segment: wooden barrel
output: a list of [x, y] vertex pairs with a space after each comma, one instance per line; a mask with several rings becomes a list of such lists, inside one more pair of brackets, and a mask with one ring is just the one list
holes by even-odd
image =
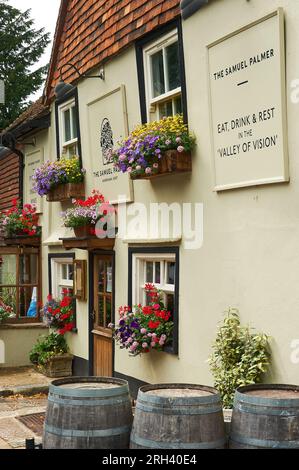
[[103, 377], [74, 377], [53, 381], [49, 388], [48, 404], [44, 429], [43, 448], [48, 449], [122, 449], [129, 448], [130, 435], [132, 423], [132, 410], [128, 384], [125, 380]]
[[163, 384], [159, 385], [149, 385], [141, 387], [138, 394], [131, 438], [130, 448], [135, 449], [204, 449], [225, 448], [226, 440], [222, 407], [219, 393], [213, 388], [199, 385], [183, 384]]
[[265, 385], [264, 384], [241, 387], [236, 391], [231, 425], [230, 442], [229, 447], [234, 449], [273, 448], [284, 448], [286, 449], [299, 448], [299, 387], [291, 385], [275, 385], [277, 384]]

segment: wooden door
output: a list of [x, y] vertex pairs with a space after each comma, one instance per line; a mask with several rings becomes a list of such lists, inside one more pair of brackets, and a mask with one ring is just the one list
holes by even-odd
[[93, 285], [94, 293], [94, 327], [93, 331], [94, 367], [93, 373], [97, 376], [107, 376], [111, 377], [113, 374], [113, 347], [112, 330], [108, 328], [109, 323], [114, 322], [114, 307], [113, 303], [114, 293], [114, 264], [112, 255], [94, 255], [94, 281]]

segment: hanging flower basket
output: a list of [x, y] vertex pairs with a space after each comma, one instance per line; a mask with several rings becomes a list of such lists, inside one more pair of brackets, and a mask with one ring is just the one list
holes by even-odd
[[36, 207], [30, 204], [26, 204], [23, 206], [17, 199], [13, 199], [11, 203], [12, 207], [11, 208], [0, 213], [0, 232], [6, 245], [38, 246], [40, 245], [41, 237], [41, 228], [38, 224], [39, 217], [36, 211]]
[[50, 190], [46, 197], [48, 202], [62, 202], [71, 199], [85, 196], [85, 192], [84, 183], [70, 183], [60, 184]]
[[17, 235], [9, 237], [4, 237], [4, 241], [5, 245], [10, 246], [25, 246], [36, 247], [40, 246], [41, 242], [41, 236], [39, 235], [32, 236], [24, 235]]
[[192, 171], [192, 166], [191, 153], [195, 144], [195, 138], [193, 134], [189, 132], [187, 125], [184, 123], [182, 115], [178, 115], [169, 117], [137, 127], [121, 144], [120, 147], [113, 152], [113, 158], [115, 165], [121, 172], [129, 174], [132, 179], [152, 179], [159, 176]]
[[37, 168], [33, 176], [34, 185], [33, 186], [33, 190], [40, 196], [46, 196], [48, 202], [60, 202], [74, 198], [85, 196], [84, 185], [84, 176], [86, 171], [80, 167], [82, 166], [78, 157], [74, 157], [69, 159], [61, 159], [57, 161], [47, 161], [39, 168]]
[[74, 232], [76, 237], [79, 238], [83, 238], [88, 237], [95, 234], [94, 233], [95, 229], [94, 230], [94, 225], [89, 224], [81, 226], [75, 227], [74, 228]]
[[152, 179], [170, 174], [177, 173], [184, 173], [192, 171], [192, 160], [191, 151], [184, 151], [180, 153], [176, 150], [167, 150], [162, 154], [161, 158], [158, 163], [158, 168], [150, 173], [152, 174], [141, 173], [137, 171], [132, 171], [130, 174], [131, 179]]

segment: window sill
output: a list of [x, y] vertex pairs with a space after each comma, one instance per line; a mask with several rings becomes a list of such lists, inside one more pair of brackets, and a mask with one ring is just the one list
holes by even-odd
[[144, 239], [140, 238], [133, 239], [125, 238], [121, 241], [126, 244], [141, 244], [145, 245], [152, 244], [157, 244], [176, 243], [181, 243], [182, 239], [182, 237], [177, 237], [173, 238], [160, 238], [152, 239], [148, 238]]
[[46, 324], [42, 323], [19, 323], [21, 324], [15, 323], [2, 323], [4, 324], [0, 324], [0, 329], [18, 329], [16, 330], [23, 329], [48, 329], [48, 327]]

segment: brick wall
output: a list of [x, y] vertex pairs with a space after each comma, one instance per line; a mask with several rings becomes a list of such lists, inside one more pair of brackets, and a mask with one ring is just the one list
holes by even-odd
[[18, 155], [12, 153], [4, 157], [0, 157], [0, 211], [7, 209], [11, 206], [11, 200], [14, 198], [19, 198], [19, 184], [20, 178], [19, 159]]
[[[180, 0], [64, 0], [61, 5], [54, 43], [46, 90], [46, 96], [50, 99], [53, 95], [53, 90], [58, 82], [60, 74], [59, 70], [65, 64], [70, 62], [77, 66], [81, 73], [85, 73], [118, 53], [136, 40], [154, 29], [167, 23], [180, 15]], [[70, 83], [78, 78], [78, 74], [72, 68], [64, 67], [62, 76], [64, 80]]]

